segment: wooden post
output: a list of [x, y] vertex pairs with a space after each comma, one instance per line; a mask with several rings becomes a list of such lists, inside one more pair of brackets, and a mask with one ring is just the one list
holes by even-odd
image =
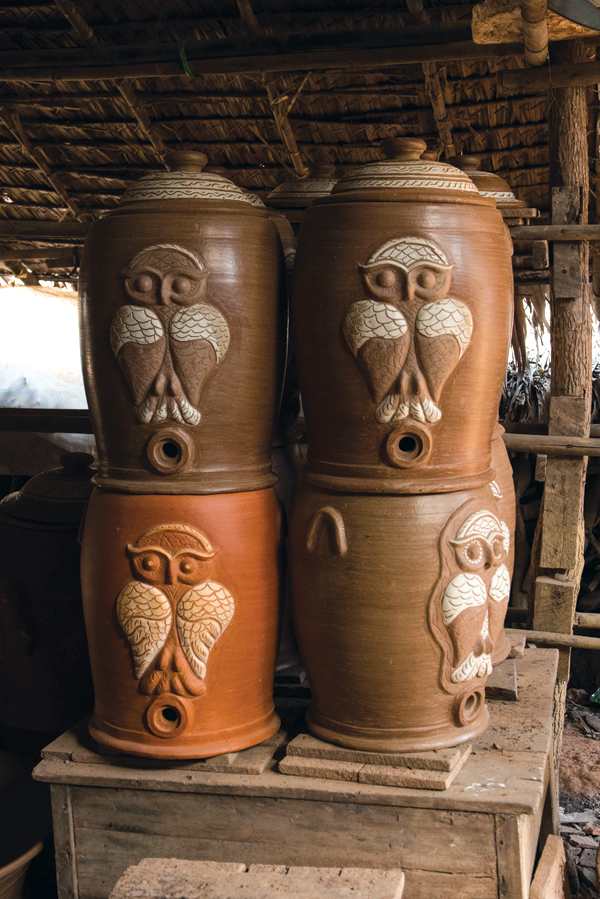
[[[592, 330], [590, 314], [588, 278], [588, 246], [584, 241], [554, 243], [553, 250], [551, 317], [551, 362], [552, 372], [549, 435], [584, 437], [589, 435], [590, 417], [592, 357]], [[563, 458], [548, 456], [542, 517], [541, 548], [534, 594], [533, 626], [535, 630], [571, 634], [583, 562], [584, 531], [583, 506], [587, 458]], [[589, 187], [586, 89], [582, 87], [556, 88], [550, 97], [549, 120], [550, 179], [552, 187], [552, 222], [556, 225], [586, 223]], [[560, 756], [566, 694], [570, 663], [570, 649], [563, 649], [560, 656], [555, 695], [554, 728], [556, 764]], [[576, 41], [556, 46], [553, 61], [559, 63], [578, 63], [584, 56], [583, 47]]]

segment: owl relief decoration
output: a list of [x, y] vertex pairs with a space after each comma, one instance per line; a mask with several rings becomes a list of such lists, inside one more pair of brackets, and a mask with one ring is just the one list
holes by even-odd
[[448, 296], [453, 268], [444, 251], [431, 240], [415, 237], [407, 237], [386, 241], [359, 269], [368, 299], [357, 300], [348, 308], [343, 323], [343, 332], [348, 346], [355, 358], [376, 404], [375, 417], [381, 423], [398, 422], [408, 418], [433, 424], [441, 418], [439, 403], [444, 385], [470, 343], [473, 327], [471, 312], [463, 302]]
[[[440, 539], [441, 575], [432, 594], [429, 607], [430, 624], [435, 638], [442, 650], [442, 684], [451, 692], [465, 683], [477, 678], [484, 679], [491, 673], [493, 645], [490, 634], [497, 627], [499, 614], [504, 617], [504, 604], [510, 589], [510, 577], [506, 564], [509, 547], [509, 533], [506, 524], [494, 513], [487, 509], [472, 511], [464, 520], [464, 507], [451, 518]], [[457, 528], [457, 519], [464, 521]]]
[[121, 275], [130, 302], [120, 307], [113, 317], [110, 332], [112, 350], [128, 382], [137, 411], [138, 421], [144, 424], [160, 423], [170, 419], [181, 424], [198, 425], [201, 419], [200, 400], [203, 387], [208, 378], [222, 361], [229, 347], [230, 333], [227, 321], [218, 309], [204, 301], [208, 284], [209, 270], [197, 254], [175, 244], [161, 244], [144, 249], [135, 256]]
[[216, 554], [206, 537], [199, 531], [187, 525], [169, 524], [152, 527], [144, 532], [135, 543], [127, 546], [133, 578], [120, 591], [116, 605], [118, 621], [128, 639], [133, 656], [135, 678], [139, 681], [140, 692], [147, 695], [168, 693], [196, 696], [206, 691], [204, 682], [210, 651], [231, 622], [235, 609], [234, 597], [223, 585], [206, 577], [206, 565]]

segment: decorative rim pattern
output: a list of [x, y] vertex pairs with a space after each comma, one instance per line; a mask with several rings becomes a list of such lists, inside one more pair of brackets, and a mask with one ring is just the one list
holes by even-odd
[[517, 203], [519, 202], [515, 194], [511, 191], [504, 192], [491, 190], [487, 191], [480, 190], [479, 192], [481, 196], [494, 199], [498, 202], [504, 202]]
[[416, 161], [406, 162], [393, 162], [387, 161], [383, 163], [375, 163], [361, 167], [353, 176], [340, 180], [331, 193], [337, 193], [354, 190], [379, 188], [398, 189], [422, 189], [455, 190], [477, 194], [477, 188], [467, 175], [455, 167], [442, 163], [425, 163]]
[[120, 205], [141, 201], [148, 201], [181, 199], [234, 200], [252, 206], [258, 205], [237, 186], [226, 178], [212, 173], [164, 172], [143, 177], [126, 191], [121, 200]]

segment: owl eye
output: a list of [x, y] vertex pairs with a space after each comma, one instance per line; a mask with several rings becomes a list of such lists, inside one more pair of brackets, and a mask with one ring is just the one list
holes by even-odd
[[150, 275], [146, 274], [142, 274], [135, 280], [134, 285], [135, 290], [141, 293], [145, 293], [151, 290], [153, 285], [153, 281]]
[[145, 571], [152, 572], [156, 571], [160, 567], [161, 561], [158, 555], [152, 553], [142, 556], [142, 567]]
[[180, 276], [175, 278], [172, 285], [172, 289], [175, 293], [179, 294], [183, 294], [188, 293], [192, 285], [192, 283], [188, 277]]
[[145, 303], [151, 303], [155, 302], [159, 293], [159, 281], [156, 275], [146, 271], [137, 274], [133, 274], [125, 279], [125, 283], [127, 291], [132, 297]]
[[499, 560], [503, 557], [505, 550], [504, 536], [497, 535], [492, 542], [492, 552], [495, 560]]
[[472, 563], [476, 563], [481, 561], [483, 556], [481, 545], [477, 540], [473, 542], [468, 544], [464, 551], [467, 560]]
[[376, 278], [376, 283], [381, 287], [389, 287], [393, 286], [396, 282], [396, 273], [390, 268], [386, 268], [379, 272]]
[[180, 568], [181, 572], [185, 574], [189, 574], [195, 570], [197, 566], [197, 562], [192, 559], [184, 559], [180, 564]]
[[429, 296], [445, 289], [449, 272], [438, 272], [431, 268], [427, 267], [422, 267], [416, 270], [413, 283], [418, 293]]

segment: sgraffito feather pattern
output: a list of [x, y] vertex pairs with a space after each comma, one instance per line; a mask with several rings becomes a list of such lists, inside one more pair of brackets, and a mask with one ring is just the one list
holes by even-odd
[[139, 680], [165, 644], [172, 625], [172, 615], [171, 606], [167, 597], [160, 589], [133, 579], [125, 585], [118, 596], [116, 609], [119, 622], [129, 641], [134, 656], [135, 677]]

